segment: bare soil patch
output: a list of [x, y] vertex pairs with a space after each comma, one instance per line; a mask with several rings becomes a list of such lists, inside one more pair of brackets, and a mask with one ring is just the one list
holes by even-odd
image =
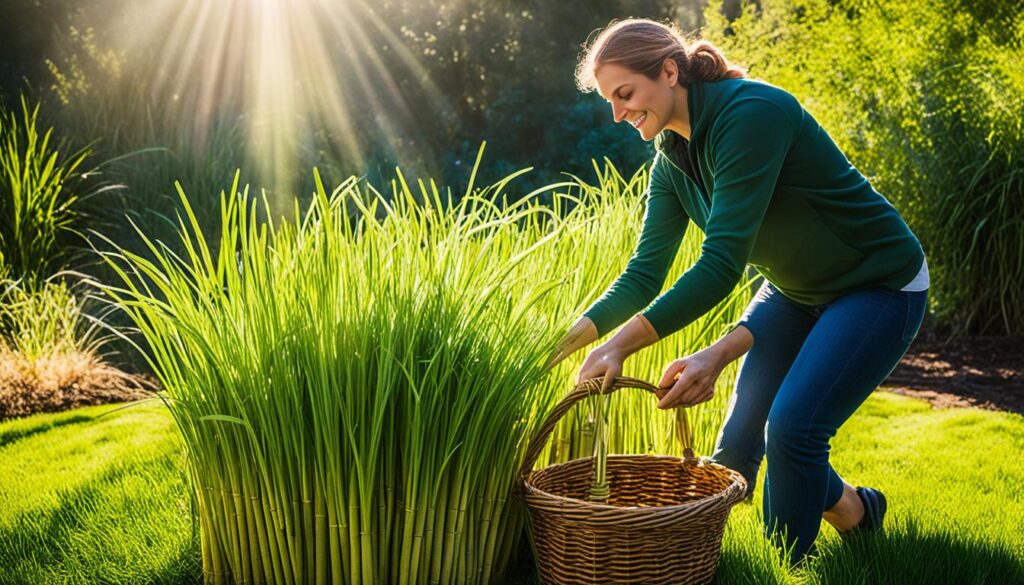
[[972, 407], [1013, 412], [1024, 415], [1024, 336], [988, 337], [984, 336], [964, 337], [948, 341], [939, 335], [922, 333], [884, 384], [886, 390], [927, 400], [936, 408]]

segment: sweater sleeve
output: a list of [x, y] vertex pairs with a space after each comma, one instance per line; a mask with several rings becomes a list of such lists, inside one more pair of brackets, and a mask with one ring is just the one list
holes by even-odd
[[641, 232], [633, 254], [624, 271], [603, 294], [583, 313], [595, 323], [600, 338], [647, 306], [660, 292], [687, 228], [689, 218], [672, 186], [659, 170], [658, 154], [652, 165], [646, 197], [646, 208]]
[[709, 135], [715, 170], [711, 207], [700, 257], [680, 278], [643, 313], [661, 339], [683, 328], [710, 310], [729, 294], [741, 278], [772, 196], [783, 162], [796, 133], [780, 106], [766, 100], [754, 99], [738, 103], [724, 114]]

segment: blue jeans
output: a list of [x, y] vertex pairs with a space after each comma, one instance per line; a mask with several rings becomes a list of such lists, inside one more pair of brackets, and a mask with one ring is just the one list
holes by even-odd
[[843, 481], [829, 463], [830, 438], [897, 365], [919, 330], [927, 305], [927, 292], [905, 292], [879, 287], [849, 293], [825, 305], [811, 306], [795, 303], [765, 281], [739, 322], [753, 333], [754, 342], [741, 367], [725, 421], [711, 459], [741, 473], [748, 482], [748, 494], [752, 494], [762, 458], [767, 457], [767, 471], [763, 493], [764, 529], [777, 545], [793, 546], [792, 564], [798, 563], [809, 551], [817, 535], [824, 512], [837, 504], [844, 490]]

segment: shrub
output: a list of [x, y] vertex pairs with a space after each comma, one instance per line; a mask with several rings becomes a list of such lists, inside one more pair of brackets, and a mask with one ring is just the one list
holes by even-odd
[[26, 290], [17, 282], [5, 280], [0, 284], [0, 404], [0, 420], [42, 412], [55, 412], [87, 405], [144, 398], [151, 385], [139, 377], [126, 374], [106, 363], [99, 352], [107, 338], [100, 335], [103, 330], [98, 321], [88, 317], [71, 287], [62, 281], [45, 281]]

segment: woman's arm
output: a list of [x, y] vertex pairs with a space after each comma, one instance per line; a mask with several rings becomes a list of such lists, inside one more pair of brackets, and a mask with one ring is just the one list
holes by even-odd
[[623, 272], [603, 294], [582, 314], [595, 325], [599, 339], [650, 304], [659, 294], [687, 229], [689, 218], [671, 184], [664, 174], [663, 164], [656, 156], [650, 172], [649, 186], [646, 192], [646, 206], [641, 232], [633, 254]]
[[[559, 342], [548, 360], [546, 367], [551, 368], [580, 349], [599, 339], [648, 305], [659, 293], [687, 228], [689, 218], [667, 178], [660, 171], [657, 156], [651, 169], [642, 229], [635, 250], [624, 271], [602, 295], [584, 313]], [[642, 323], [630, 323], [608, 343], [610, 347], [625, 349], [640, 343], [650, 344], [657, 340], [645, 336], [654, 332], [648, 321], [644, 318]]]
[[[658, 340], [657, 334], [646, 318], [641, 315], [637, 315], [602, 346], [610, 353], [621, 355], [623, 359]], [[559, 344], [555, 352], [549, 359], [547, 369], [552, 367], [579, 349], [599, 339], [596, 327], [588, 317], [584, 316], [580, 318], [565, 337]]]

